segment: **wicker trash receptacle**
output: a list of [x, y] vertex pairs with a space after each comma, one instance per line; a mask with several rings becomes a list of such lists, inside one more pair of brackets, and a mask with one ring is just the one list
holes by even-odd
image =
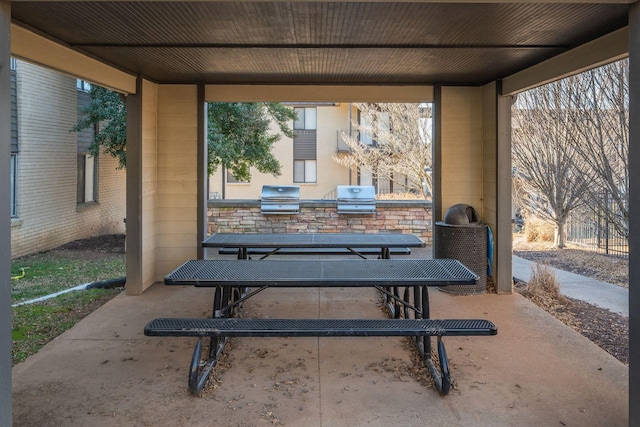
[[461, 225], [448, 224], [443, 222], [436, 222], [435, 227], [435, 241], [434, 252], [435, 258], [449, 258], [458, 260], [480, 277], [475, 286], [461, 285], [456, 285], [438, 288], [443, 291], [458, 294], [480, 294], [486, 292], [487, 284], [487, 224], [477, 222]]

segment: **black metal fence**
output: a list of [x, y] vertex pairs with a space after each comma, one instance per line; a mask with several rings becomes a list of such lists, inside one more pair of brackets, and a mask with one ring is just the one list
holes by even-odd
[[604, 214], [593, 211], [587, 208], [582, 208], [572, 212], [568, 218], [566, 230], [566, 240], [574, 244], [582, 246], [586, 250], [590, 250], [595, 252], [618, 256], [624, 258], [628, 258], [628, 239], [620, 234]]

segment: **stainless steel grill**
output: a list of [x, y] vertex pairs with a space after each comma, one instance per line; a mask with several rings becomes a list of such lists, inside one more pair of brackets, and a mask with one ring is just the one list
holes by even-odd
[[337, 212], [340, 214], [371, 214], [376, 212], [375, 190], [373, 186], [355, 186], [339, 185], [337, 188]]
[[300, 209], [299, 203], [300, 191], [300, 187], [295, 185], [265, 185], [262, 187], [261, 200], [261, 210], [263, 214], [298, 214]]

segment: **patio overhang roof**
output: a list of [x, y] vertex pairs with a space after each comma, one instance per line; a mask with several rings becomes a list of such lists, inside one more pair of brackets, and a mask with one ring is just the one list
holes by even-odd
[[[510, 82], [510, 91], [527, 87], [527, 70], [536, 67], [534, 80], [541, 79], [540, 64], [563, 56], [570, 66], [545, 65], [548, 80], [588, 65], [578, 63], [584, 52], [570, 55], [577, 47], [605, 39], [605, 48], [589, 49], [588, 66], [626, 55], [626, 31], [629, 3], [625, 1], [572, 3], [568, 2], [470, 2], [464, 3], [415, 1], [411, 2], [204, 1], [192, 2], [170, 1], [11, 1], [12, 23], [77, 52], [112, 66], [128, 74], [139, 75], [158, 83], [329, 85], [481, 85], [515, 76], [520, 80]], [[18, 57], [20, 49], [12, 49]]]
[[[237, 91], [241, 86], [262, 85], [261, 89], [305, 87], [308, 91], [297, 100], [315, 100], [318, 87], [330, 101], [341, 88], [365, 90], [384, 86], [380, 99], [401, 85], [405, 91], [419, 86], [437, 93], [436, 104], [448, 95], [450, 116], [438, 110], [436, 119], [449, 131], [447, 143], [463, 141], [461, 146], [487, 149], [467, 152], [465, 159], [474, 159], [473, 166], [454, 164], [472, 176], [470, 181], [461, 181], [459, 186], [473, 187], [473, 196], [488, 201], [498, 227], [494, 259], [501, 260], [495, 276], [509, 287], [511, 278], [510, 219], [510, 99], [504, 96], [627, 56], [630, 50], [631, 66], [630, 112], [639, 111], [637, 62], [640, 55], [640, 8], [631, 0], [535, 0], [527, 2], [501, 0], [369, 1], [292, 1], [50, 0], [0, 0], [0, 27], [6, 36], [10, 18], [11, 46], [0, 37], [0, 68], [6, 83], [0, 90], [0, 129], [10, 129], [8, 69], [8, 54], [136, 96], [128, 96], [128, 121], [127, 216], [128, 262], [127, 283], [137, 286], [132, 294], [141, 293], [171, 264], [193, 253], [205, 230], [206, 197], [204, 180], [206, 165], [204, 104], [209, 92]], [[639, 255], [630, 251], [630, 322], [637, 326], [635, 307], [639, 307], [640, 294], [637, 290]], [[0, 362], [0, 414], [11, 414], [10, 364]], [[639, 193], [632, 185], [630, 193], [630, 240], [637, 241]], [[640, 129], [636, 114], [630, 114], [630, 157], [638, 158]], [[440, 130], [436, 135], [436, 160], [458, 158], [458, 145], [450, 144], [449, 152], [443, 154]], [[640, 394], [638, 369], [630, 369], [630, 403]], [[0, 318], [0, 340], [5, 349], [10, 341], [10, 318]], [[0, 226], [0, 252], [10, 254], [10, 228]], [[175, 239], [177, 248], [143, 248], [143, 237], [146, 246]], [[5, 148], [0, 157], [8, 165], [9, 131], [0, 138]], [[630, 168], [630, 183], [640, 182], [639, 168]], [[0, 200], [9, 201], [9, 184], [0, 188]], [[640, 420], [640, 411], [632, 404], [631, 425]], [[637, 344], [637, 334], [631, 333], [632, 360]], [[9, 301], [8, 286], [0, 286], [7, 290], [0, 299]], [[0, 256], [6, 272], [9, 256]], [[189, 206], [174, 207], [185, 199]]]

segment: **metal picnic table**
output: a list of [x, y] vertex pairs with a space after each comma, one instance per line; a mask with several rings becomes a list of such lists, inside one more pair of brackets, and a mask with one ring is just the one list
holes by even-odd
[[[454, 335], [494, 335], [498, 331], [491, 321], [479, 319], [430, 319], [428, 286], [473, 285], [479, 277], [456, 260], [447, 259], [319, 260], [306, 258], [294, 260], [266, 260], [259, 262], [247, 262], [243, 260], [189, 260], [165, 277], [165, 284], [215, 288], [212, 317], [203, 319], [163, 318], [153, 320], [145, 328], [145, 336], [187, 336], [198, 337], [189, 372], [189, 389], [194, 395], [200, 392], [230, 337], [255, 336], [412, 336], [437, 388], [443, 395], [448, 393], [451, 385], [448, 361], [442, 337]], [[375, 287], [393, 302], [392, 319], [260, 319], [236, 318], [235, 314], [244, 301], [269, 287]], [[437, 337], [439, 368], [434, 365], [431, 353], [431, 336]], [[202, 361], [203, 339], [210, 336], [208, 360]]]
[[391, 255], [390, 248], [426, 247], [425, 242], [413, 234], [389, 233], [215, 233], [206, 239], [201, 245], [206, 248], [238, 248], [238, 259], [249, 259], [249, 251], [254, 248], [265, 248], [272, 249], [260, 259], [263, 259], [284, 249], [291, 248], [307, 250], [312, 252], [323, 249], [345, 249], [350, 253], [366, 258], [357, 250], [366, 249], [379, 249], [379, 259], [389, 259]]

